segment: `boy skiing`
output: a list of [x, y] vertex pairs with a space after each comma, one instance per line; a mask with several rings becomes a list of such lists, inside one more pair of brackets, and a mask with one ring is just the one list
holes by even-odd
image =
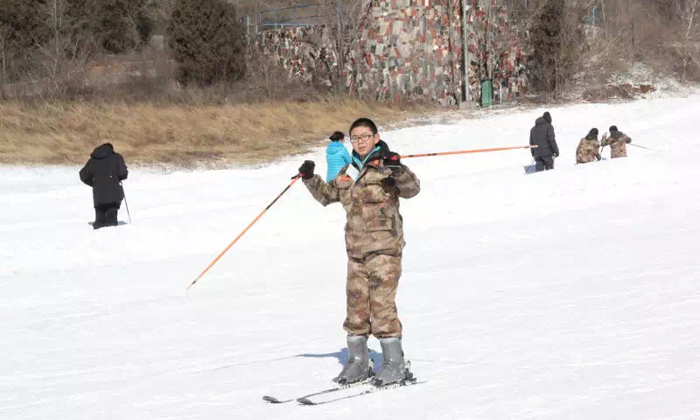
[[370, 119], [360, 118], [351, 125], [349, 132], [353, 148], [352, 162], [341, 169], [337, 177], [326, 184], [314, 171], [314, 161], [305, 161], [298, 170], [304, 183], [315, 199], [325, 206], [340, 201], [347, 214], [345, 236], [348, 259], [346, 292], [347, 298], [347, 314], [344, 324], [347, 335], [349, 360], [334, 381], [340, 384], [355, 383], [369, 378], [372, 374], [367, 344], [368, 335], [372, 334], [380, 340], [384, 360], [381, 370], [373, 380], [375, 385], [381, 386], [398, 383], [412, 377], [405, 364], [402, 346], [402, 325], [398, 317], [395, 301], [399, 279], [402, 271], [402, 249], [406, 245], [403, 237], [402, 218], [399, 212], [399, 198], [412, 198], [420, 192], [420, 183], [417, 177], [400, 162], [399, 155], [390, 151], [388, 145], [380, 139], [376, 125]]

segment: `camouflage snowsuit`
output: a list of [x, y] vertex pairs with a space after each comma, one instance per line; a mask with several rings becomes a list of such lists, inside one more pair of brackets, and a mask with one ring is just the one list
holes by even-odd
[[[395, 301], [398, 283], [402, 270], [402, 250], [405, 244], [402, 226], [402, 217], [399, 212], [399, 198], [411, 198], [420, 192], [420, 181], [406, 166], [394, 167], [385, 167], [379, 157], [374, 161], [371, 154], [355, 181], [346, 174], [348, 166], [344, 167], [335, 179], [327, 183], [318, 175], [303, 181], [315, 199], [325, 206], [340, 201], [347, 214], [345, 237], [348, 258], [346, 291], [347, 297], [347, 316], [343, 326], [349, 335], [373, 335], [378, 338], [402, 336], [402, 326], [398, 316]], [[381, 181], [391, 176], [396, 182], [394, 187], [386, 190]]]
[[576, 153], [576, 162], [579, 164], [588, 163], [592, 162], [597, 159], [600, 159], [600, 145], [596, 139], [592, 139], [582, 138], [577, 148]]
[[602, 147], [609, 145], [611, 146], [611, 158], [627, 157], [627, 153], [626, 144], [631, 143], [631, 138], [619, 131], [610, 134], [608, 138], [607, 134], [603, 136], [602, 141]]

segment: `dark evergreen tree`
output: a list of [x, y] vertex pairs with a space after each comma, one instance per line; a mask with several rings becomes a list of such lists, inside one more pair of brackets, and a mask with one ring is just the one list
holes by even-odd
[[46, 41], [49, 35], [49, 29], [46, 24], [44, 17], [43, 10], [46, 5], [46, 0], [34, 0], [30, 1], [22, 0], [0, 0], [0, 24], [11, 30], [13, 42], [21, 48], [28, 48], [36, 44]]
[[176, 0], [168, 27], [169, 44], [173, 52], [174, 58], [178, 64], [178, 80], [184, 84], [191, 83], [207, 85], [222, 81], [235, 81], [244, 76], [246, 67], [246, 38], [243, 26], [238, 21], [235, 6], [222, 0]]
[[137, 48], [147, 43], [154, 29], [154, 24], [147, 8], [149, 2], [145, 0], [101, 0], [102, 5], [99, 12], [100, 25], [102, 32], [102, 45], [105, 50], [112, 53], [122, 53]]
[[94, 43], [98, 50], [109, 53], [118, 54], [137, 49], [148, 42], [153, 32], [154, 26], [152, 15], [156, 14], [154, 3], [144, 0], [70, 0], [67, 13], [72, 22], [72, 34], [75, 39], [87, 43]]
[[540, 91], [552, 92], [556, 89], [558, 65], [558, 61], [561, 53], [562, 37], [561, 30], [565, 4], [565, 0], [546, 0], [546, 3], [535, 20], [530, 35], [530, 39], [532, 50], [532, 54], [530, 62], [533, 88]]
[[50, 35], [50, 30], [44, 18], [43, 8], [45, 7], [45, 0], [0, 0], [0, 77], [4, 82], [8, 82], [26, 70], [37, 47], [47, 41]]

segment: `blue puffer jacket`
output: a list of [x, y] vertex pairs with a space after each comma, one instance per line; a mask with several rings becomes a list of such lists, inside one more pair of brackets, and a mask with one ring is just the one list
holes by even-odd
[[331, 142], [326, 149], [327, 166], [328, 168], [326, 181], [329, 182], [334, 179], [342, 168], [350, 163], [351, 159], [349, 154], [343, 143], [338, 141], [339, 142]]

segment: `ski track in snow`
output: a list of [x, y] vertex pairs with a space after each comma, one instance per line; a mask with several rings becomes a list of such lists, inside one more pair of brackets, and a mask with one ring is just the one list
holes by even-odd
[[[377, 417], [409, 419], [700, 419], [700, 301], [698, 239], [700, 232], [700, 140], [697, 117], [700, 95], [613, 104], [588, 104], [550, 108], [561, 152], [555, 171], [524, 176], [523, 167], [531, 161], [528, 151], [520, 150], [485, 154], [404, 159], [421, 180], [422, 194], [401, 203], [407, 244], [397, 306], [404, 326], [404, 347], [416, 376], [427, 383], [317, 407], [265, 404], [263, 394], [286, 398], [326, 388], [347, 357], [342, 323], [345, 309], [344, 213], [339, 205], [320, 207], [300, 182], [289, 190], [198, 284], [186, 293], [185, 288], [238, 233], [283, 190], [304, 158], [316, 159], [319, 174], [325, 173], [324, 149], [262, 168], [164, 173], [132, 167], [125, 188], [134, 224], [93, 232], [85, 222], [93, 219], [90, 189], [79, 183], [76, 168], [0, 166], [0, 281], [3, 287], [0, 307], [0, 418], [13, 420], [78, 419], [335, 419]], [[408, 154], [527, 144], [529, 128], [544, 110], [510, 111], [447, 125], [434, 124], [381, 133], [393, 150]], [[575, 166], [575, 147], [594, 125], [603, 134], [612, 123], [652, 151], [628, 146], [629, 158]], [[379, 342], [369, 340], [375, 366], [381, 363]], [[119, 220], [128, 219], [123, 205]]]

